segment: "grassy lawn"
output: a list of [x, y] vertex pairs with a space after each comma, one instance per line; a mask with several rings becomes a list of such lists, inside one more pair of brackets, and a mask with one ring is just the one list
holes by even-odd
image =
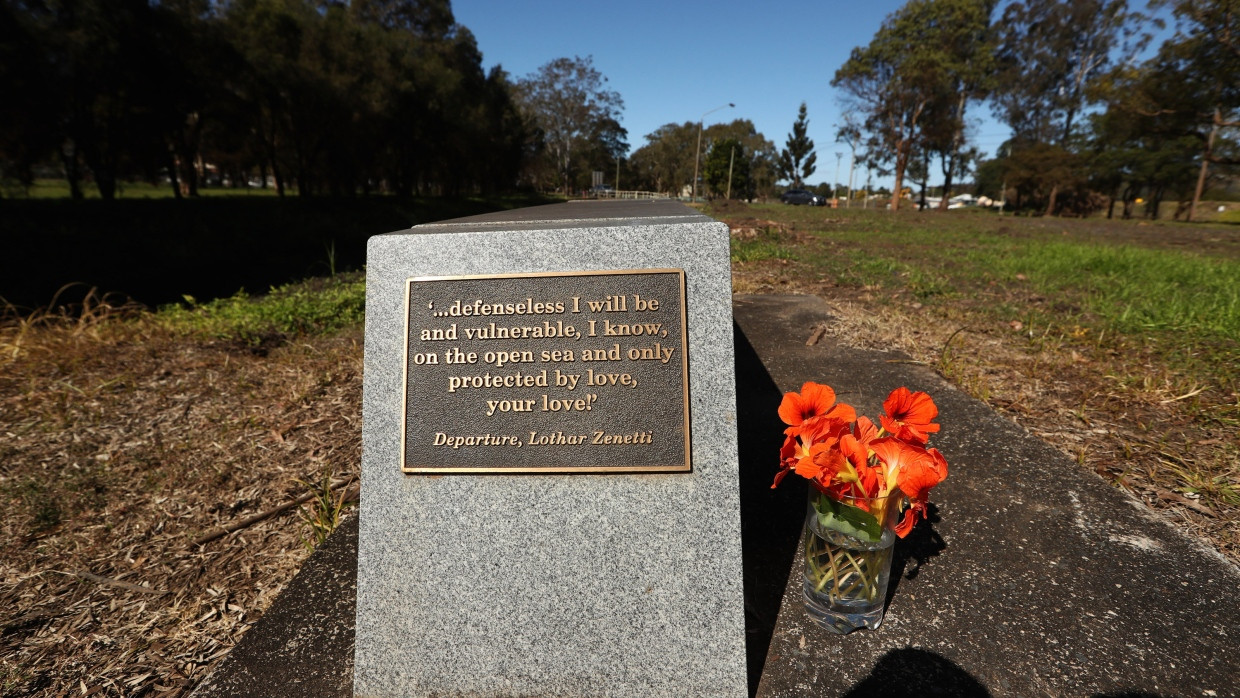
[[[1025, 326], [1070, 328], [1077, 335], [1088, 334], [1095, 345], [1105, 345], [1108, 333], [1117, 344], [1153, 347], [1177, 370], [1194, 373], [1234, 391], [1240, 364], [1236, 352], [1240, 342], [1240, 226], [1158, 223], [1163, 235], [1123, 238], [1124, 228], [1138, 229], [1136, 222], [1056, 221], [1047, 230], [1048, 221], [1006, 218], [971, 212], [891, 215], [884, 211], [832, 211], [826, 215], [812, 209], [791, 209], [774, 204], [751, 206], [750, 215], [775, 221], [750, 239], [732, 239], [733, 262], [743, 265], [769, 260], [793, 261], [812, 276], [832, 280], [841, 287], [878, 292], [886, 302], [910, 298], [921, 304], [965, 310], [980, 321], [1016, 321]], [[1216, 249], [1186, 249], [1185, 236], [1214, 241]], [[1100, 238], [1096, 229], [1106, 226], [1110, 235]]]
[[[67, 181], [60, 179], [38, 179], [27, 189], [14, 185], [4, 192], [6, 197], [16, 199], [70, 199], [70, 191]], [[175, 198], [170, 183], [153, 184], [149, 182], [138, 181], [136, 182], [118, 182], [116, 195], [118, 199], [154, 199]], [[275, 187], [210, 187], [200, 186], [199, 195], [205, 197], [219, 197], [278, 196]], [[87, 199], [100, 199], [98, 189], [92, 183], [84, 183], [82, 187], [83, 196]]]

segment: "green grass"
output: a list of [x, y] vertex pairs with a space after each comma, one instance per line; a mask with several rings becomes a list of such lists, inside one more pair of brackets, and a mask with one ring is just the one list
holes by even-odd
[[186, 297], [186, 304], [164, 306], [155, 316], [156, 322], [176, 332], [197, 336], [237, 341], [253, 346], [272, 340], [307, 334], [324, 334], [360, 324], [364, 318], [365, 281], [358, 273], [284, 285], [273, 289], [265, 296], [251, 297], [242, 292], [230, 297], [199, 304], [191, 297]]
[[970, 259], [1011, 280], [1021, 273], [1043, 294], [1080, 299], [1082, 308], [1104, 322], [1110, 329], [1132, 334], [1171, 332], [1207, 340], [1240, 341], [1240, 263], [1232, 260], [1212, 259], [1173, 250], [1155, 250], [1138, 247], [1051, 241], [1016, 245], [1004, 255], [972, 254]]
[[[13, 182], [6, 182], [1, 194], [6, 198], [15, 199], [70, 199], [70, 191], [67, 181], [60, 179], [37, 179], [30, 188], [25, 188]], [[135, 182], [118, 182], [116, 195], [117, 199], [155, 199], [176, 198], [169, 183], [154, 184], [143, 181]], [[277, 196], [274, 185], [265, 189], [260, 187], [252, 188], [211, 187], [199, 186], [198, 194], [204, 197], [256, 197]], [[83, 182], [82, 192], [85, 199], [100, 199], [98, 189], [93, 183]]]
[[776, 241], [757, 239], [744, 242], [733, 240], [731, 246], [731, 262], [751, 262], [772, 259], [788, 259], [794, 254], [790, 249]]
[[[1122, 340], [1115, 346], [1148, 347], [1164, 355], [1174, 367], [1227, 382], [1240, 379], [1240, 260], [1173, 248], [1119, 243], [1125, 230], [1148, 232], [1138, 221], [1080, 221], [934, 213], [810, 209], [771, 205], [754, 205], [752, 215], [771, 218], [810, 233], [807, 243], [758, 239], [745, 244], [733, 243], [733, 262], [776, 257], [799, 262], [805, 274], [877, 293], [879, 302], [890, 302], [900, 294], [920, 302], [948, 304], [967, 311], [978, 322], [1032, 322], [1071, 334], [1087, 327], [1089, 337], [1103, 336]], [[1104, 229], [1116, 233], [1106, 242], [1096, 234]], [[1206, 228], [1195, 227], [1203, 236], [1216, 235]], [[1164, 227], [1186, 225], [1163, 222]]]

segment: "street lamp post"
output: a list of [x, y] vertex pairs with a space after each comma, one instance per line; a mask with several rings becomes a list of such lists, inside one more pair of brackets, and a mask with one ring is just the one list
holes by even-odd
[[837, 151], [835, 154], [837, 158], [837, 167], [833, 184], [833, 197], [836, 201], [836, 205], [838, 206], [838, 192], [839, 174], [840, 162], [842, 158], [842, 152]]
[[697, 149], [695, 159], [695, 166], [692, 191], [692, 200], [696, 202], [697, 194], [697, 185], [699, 173], [701, 143], [703, 124], [705, 116], [722, 109], [726, 108], [735, 107], [734, 103], [728, 103], [705, 112], [699, 120], [699, 130], [697, 142]]

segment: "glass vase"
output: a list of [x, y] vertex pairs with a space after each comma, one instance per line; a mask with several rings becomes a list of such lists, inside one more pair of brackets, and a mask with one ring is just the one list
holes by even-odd
[[821, 627], [842, 634], [861, 628], [877, 629], [882, 624], [895, 538], [894, 530], [906, 498], [897, 489], [886, 497], [870, 498], [833, 497], [811, 488], [804, 534], [804, 595], [807, 614]]

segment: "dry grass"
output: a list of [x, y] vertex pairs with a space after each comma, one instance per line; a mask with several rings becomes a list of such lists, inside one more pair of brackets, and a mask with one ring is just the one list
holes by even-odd
[[355, 474], [360, 457], [360, 336], [301, 337], [269, 351], [236, 342], [195, 339], [163, 328], [148, 316], [117, 320], [117, 308], [101, 303], [72, 319], [45, 313], [6, 323], [0, 338], [0, 491], [6, 502], [0, 557], [0, 696], [98, 695], [102, 696], [183, 695], [262, 614], [308, 554], [303, 541], [312, 534], [298, 519], [296, 508], [204, 545], [192, 544], [198, 536], [299, 496], [326, 474], [342, 478]]

